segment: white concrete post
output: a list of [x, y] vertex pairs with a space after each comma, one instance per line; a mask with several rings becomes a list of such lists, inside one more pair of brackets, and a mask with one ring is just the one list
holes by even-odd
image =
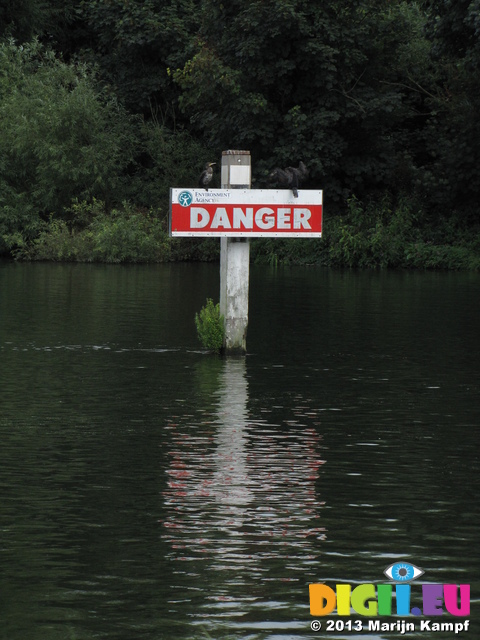
[[[250, 253], [250, 247], [248, 238], [231, 238], [221, 237], [220, 271], [220, 312], [224, 317], [225, 334], [224, 345], [224, 351], [228, 354], [244, 354], [246, 350], [246, 337], [248, 322], [249, 261]], [[230, 150], [222, 152], [221, 178], [222, 188], [251, 188], [251, 157], [249, 151]]]

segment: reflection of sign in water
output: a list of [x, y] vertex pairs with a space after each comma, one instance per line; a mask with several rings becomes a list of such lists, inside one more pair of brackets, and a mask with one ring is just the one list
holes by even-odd
[[231, 594], [230, 585], [234, 580], [236, 586], [233, 592], [246, 599], [264, 598], [266, 593], [273, 593], [270, 581], [295, 580], [303, 568], [308, 573], [319, 551], [319, 542], [327, 537], [320, 521], [321, 504], [317, 498], [315, 486], [321, 461], [317, 452], [319, 437], [313, 427], [291, 428], [287, 425], [269, 424], [266, 413], [254, 417], [249, 410], [249, 393], [244, 359], [228, 359], [222, 363], [219, 388], [215, 393], [216, 407], [197, 421], [192, 417], [172, 426], [173, 440], [169, 454], [168, 487], [164, 495], [167, 517], [163, 524], [163, 537], [171, 546], [171, 559], [181, 567], [185, 562], [185, 575], [201, 577], [200, 591], [211, 579], [210, 596], [221, 599], [221, 593]]

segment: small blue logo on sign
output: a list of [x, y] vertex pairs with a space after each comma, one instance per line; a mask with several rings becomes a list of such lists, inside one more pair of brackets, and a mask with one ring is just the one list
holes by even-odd
[[193, 200], [193, 196], [191, 192], [187, 191], [182, 191], [178, 196], [178, 200], [179, 204], [183, 207], [187, 207], [190, 206]]

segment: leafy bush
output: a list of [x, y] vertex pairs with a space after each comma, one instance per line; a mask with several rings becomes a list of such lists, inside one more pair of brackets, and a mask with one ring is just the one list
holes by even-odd
[[57, 58], [53, 52], [36, 41], [18, 47], [13, 40], [0, 43], [0, 180], [0, 253], [32, 240], [43, 229], [45, 221], [52, 212], [59, 219], [75, 197], [81, 200], [91, 200], [96, 197], [108, 203], [121, 201], [125, 188], [121, 175], [131, 161], [136, 147], [137, 121], [126, 113], [114, 98], [103, 93], [96, 84], [94, 72], [83, 65], [67, 64]]
[[208, 298], [204, 306], [198, 314], [195, 314], [195, 323], [200, 341], [204, 347], [217, 353], [222, 350], [224, 338], [224, 318], [220, 314], [220, 307], [218, 303], [215, 305], [212, 299]]
[[93, 237], [91, 233], [84, 231], [77, 233], [69, 227], [65, 220], [51, 220], [49, 225], [44, 229], [34, 241], [32, 245], [28, 247], [19, 248], [14, 252], [16, 257], [23, 259], [36, 260], [92, 262]]
[[161, 218], [153, 211], [144, 211], [136, 210], [124, 203], [123, 209], [114, 209], [109, 216], [99, 216], [94, 219], [89, 228], [93, 236], [93, 257], [97, 261], [116, 263], [125, 262], [156, 262], [165, 261], [169, 256], [169, 247], [168, 236], [163, 227]]
[[136, 209], [126, 202], [121, 208], [113, 209], [111, 213], [106, 213], [103, 202], [95, 201], [91, 206], [84, 203], [74, 205], [69, 211], [74, 213], [74, 219], [85, 223], [84, 228], [79, 228], [60, 219], [52, 219], [31, 245], [18, 251], [18, 257], [33, 260], [121, 263], [122, 262], [164, 262], [170, 259], [170, 248], [169, 239], [158, 211], [148, 211]]
[[[133, 237], [140, 226], [146, 231], [152, 220], [136, 218], [132, 213], [117, 215], [119, 205], [126, 200], [133, 202], [140, 208], [161, 207], [167, 210], [170, 187], [194, 185], [202, 166], [211, 154], [186, 131], [173, 132], [154, 118], [149, 123], [128, 114], [107, 88], [99, 86], [95, 70], [85, 65], [64, 62], [52, 51], [35, 40], [21, 47], [12, 40], [0, 42], [0, 210], [0, 253], [23, 251], [42, 233], [41, 243], [48, 255], [54, 247], [46, 247], [45, 242], [60, 234], [67, 256], [65, 229], [60, 224], [48, 231], [44, 226], [48, 219], [73, 223], [72, 238], [85, 222], [84, 211], [72, 208], [72, 203], [84, 202], [88, 206], [96, 200], [104, 202], [106, 212], [117, 206], [117, 213], [112, 212], [112, 220], [97, 218], [92, 231], [97, 238], [94, 259], [125, 260], [124, 251], [135, 261], [138, 255], [145, 255], [149, 261], [156, 252], [147, 238], [136, 238], [137, 251], [131, 251]], [[118, 244], [125, 241], [128, 246], [124, 249]], [[73, 253], [83, 254], [78, 246]]]
[[252, 241], [252, 259], [256, 262], [275, 266], [279, 264], [313, 264], [337, 267], [364, 268], [398, 268], [476, 270], [480, 269], [480, 236], [478, 225], [474, 227], [461, 216], [450, 212], [448, 217], [439, 216], [427, 225], [421, 211], [408, 199], [400, 200], [394, 204], [388, 195], [379, 200], [363, 203], [352, 197], [348, 202], [348, 208], [344, 215], [327, 217], [324, 226], [324, 234], [321, 240], [301, 239], [262, 239]]

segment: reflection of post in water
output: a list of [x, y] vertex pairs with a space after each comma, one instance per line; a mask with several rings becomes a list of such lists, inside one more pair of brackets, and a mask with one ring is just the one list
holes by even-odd
[[[238, 588], [250, 585], [244, 594], [248, 598], [265, 580], [305, 580], [305, 573], [311, 573], [312, 560], [318, 555], [319, 541], [326, 537], [320, 522], [321, 503], [317, 499], [315, 486], [321, 461], [318, 456], [319, 437], [314, 427], [308, 425], [292, 427], [286, 419], [280, 424], [273, 424], [250, 413], [245, 359], [224, 359], [215, 396], [215, 406], [203, 413], [200, 422], [190, 420], [178, 425], [170, 455], [169, 484], [165, 494], [164, 538], [170, 541], [172, 548], [171, 560], [188, 562], [184, 567], [189, 576], [198, 576], [202, 581], [198, 586], [207, 590], [207, 580], [214, 580], [215, 587], [212, 593], [229, 592], [229, 585], [234, 581]], [[264, 407], [261, 416], [269, 416]]]
[[247, 384], [244, 358], [234, 359], [230, 358], [225, 361], [225, 365], [221, 378], [221, 385], [218, 391], [218, 414], [217, 419], [218, 429], [215, 437], [216, 447], [214, 458], [215, 470], [213, 480], [214, 495], [218, 502], [233, 506], [246, 505], [252, 498], [250, 490], [251, 481], [249, 477], [247, 466], [247, 438], [246, 431], [248, 424], [247, 402], [248, 398]]

